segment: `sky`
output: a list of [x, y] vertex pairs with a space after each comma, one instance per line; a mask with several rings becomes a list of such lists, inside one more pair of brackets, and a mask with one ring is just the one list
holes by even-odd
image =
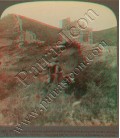
[[[16, 14], [28, 17], [47, 24], [57, 27], [61, 27], [60, 22], [63, 19], [70, 17], [71, 21], [78, 20], [82, 18], [86, 19], [88, 23], [88, 27], [92, 28], [94, 32], [95, 31], [104, 30], [104, 29], [111, 28], [117, 26], [117, 23], [116, 18], [114, 14], [111, 9], [102, 5], [96, 3], [82, 2], [56, 2], [52, 1], [50, 2], [28, 2], [20, 4], [18, 4], [8, 7], [3, 13], [1, 17], [2, 18], [7, 15], [10, 14]], [[90, 21], [85, 15], [86, 12], [91, 9], [98, 15], [95, 19], [96, 20]], [[93, 16], [94, 15], [90, 16], [93, 17]]]

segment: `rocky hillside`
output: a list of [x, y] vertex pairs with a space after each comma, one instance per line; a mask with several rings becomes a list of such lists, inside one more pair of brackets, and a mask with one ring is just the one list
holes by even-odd
[[[15, 15], [9, 15], [0, 20], [0, 108], [0, 125], [14, 125], [21, 121], [25, 117], [29, 111], [32, 111], [34, 107], [38, 106], [42, 98], [56, 86], [58, 82], [54, 81], [47, 82], [51, 75], [53, 79], [57, 73], [55, 74], [56, 69], [54, 69], [52, 76], [49, 72], [50, 65], [47, 70], [35, 77], [33, 73], [34, 72], [30, 73], [31, 67], [35, 65], [36, 59], [40, 59], [43, 55], [48, 54], [50, 48], [56, 48], [55, 42], [60, 39], [58, 34], [60, 31], [60, 29], [21, 16]], [[110, 54], [103, 53], [104, 60], [101, 59], [94, 62], [90, 65], [81, 73], [76, 77], [74, 83], [70, 85], [68, 89], [67, 89], [51, 104], [49, 109], [46, 114], [43, 114], [42, 119], [38, 118], [32, 125], [58, 125], [56, 126], [62, 125], [66, 126], [71, 125], [86, 126], [86, 124], [90, 126], [101, 125], [116, 125], [117, 97], [117, 63], [116, 46], [113, 47], [105, 50]], [[70, 46], [68, 47], [69, 43], [64, 43], [58, 46], [66, 47], [64, 51], [58, 54], [57, 60], [59, 64], [59, 69], [63, 74], [64, 76], [70, 73], [81, 61], [81, 55], [83, 51], [81, 45], [75, 42]], [[95, 38], [95, 44], [100, 42], [100, 40], [109, 40], [107, 39], [115, 40], [112, 44], [113, 46], [116, 42], [116, 37], [115, 29], [111, 29], [98, 32], [94, 32]], [[30, 86], [26, 88], [23, 87], [23, 85], [16, 77], [17, 74], [23, 70], [28, 74], [26, 79], [29, 84], [30, 81]], [[84, 46], [84, 52], [89, 52], [92, 46], [88, 48]], [[58, 48], [56, 52], [60, 51]]]
[[112, 27], [114, 28], [104, 29], [106, 30], [97, 31], [93, 33], [93, 37], [94, 43], [101, 42], [99, 41], [104, 40], [111, 46], [116, 46], [117, 44], [117, 36], [116, 38], [117, 34], [117, 27]]

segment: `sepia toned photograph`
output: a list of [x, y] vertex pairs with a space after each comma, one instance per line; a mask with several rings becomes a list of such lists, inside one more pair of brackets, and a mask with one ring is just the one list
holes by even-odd
[[[25, 133], [25, 128], [28, 127], [51, 127], [49, 128], [56, 127], [64, 128], [71, 127], [116, 127], [118, 124], [118, 71], [118, 49], [117, 18], [113, 10], [107, 6], [95, 2], [73, 1], [40, 1], [28, 2], [26, 1], [8, 6], [2, 13], [0, 19], [0, 127], [12, 127], [11, 131], [9, 132], [18, 135]], [[110, 1], [114, 3], [113, 0]]]

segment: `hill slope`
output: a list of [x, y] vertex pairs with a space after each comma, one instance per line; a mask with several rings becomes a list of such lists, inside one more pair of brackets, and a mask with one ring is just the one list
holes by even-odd
[[114, 27], [112, 28], [100, 31], [97, 31], [93, 33], [94, 43], [100, 42], [102, 40], [106, 41], [106, 43], [107, 41], [109, 45], [110, 44], [112, 46], [116, 46], [117, 44], [117, 27]]

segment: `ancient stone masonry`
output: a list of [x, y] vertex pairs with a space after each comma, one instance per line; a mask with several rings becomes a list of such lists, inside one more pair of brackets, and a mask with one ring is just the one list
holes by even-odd
[[82, 44], [82, 45], [86, 45], [93, 44], [93, 33], [91, 28], [81, 29], [79, 29], [78, 25], [78, 21], [74, 21], [72, 22], [71, 23], [70, 18], [65, 18], [67, 19], [63, 19], [61, 23], [61, 26], [64, 31], [65, 31], [66, 35], [70, 37], [70, 38], [73, 37], [72, 40], [74, 37], [74, 41], [76, 41]]

